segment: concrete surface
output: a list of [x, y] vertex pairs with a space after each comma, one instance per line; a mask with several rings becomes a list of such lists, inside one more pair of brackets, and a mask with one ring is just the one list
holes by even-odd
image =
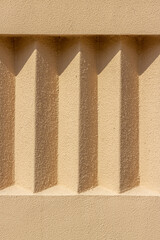
[[160, 60], [159, 56], [160, 50], [160, 1], [117, 0], [107, 1], [83, 1], [15, 0], [0, 1], [0, 108], [1, 112], [0, 117], [0, 239], [5, 240], [48, 240], [52, 239], [61, 240], [160, 240], [160, 235], [160, 135]]

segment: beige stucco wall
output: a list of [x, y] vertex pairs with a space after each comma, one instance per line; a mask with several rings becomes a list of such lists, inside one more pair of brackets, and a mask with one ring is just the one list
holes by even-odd
[[160, 30], [159, 22], [160, 20], [160, 15], [159, 0], [147, 0], [149, 1], [141, 0], [80, 0], [82, 1], [74, 0], [26, 0], [28, 1], [22, 0], [0, 0], [0, 20], [3, 24], [1, 26], [0, 32], [4, 34], [72, 34], [119, 34], [159, 34]]
[[160, 1], [120, 1], [116, 0], [108, 1], [77, 1], [21, 0], [11, 1], [0, 1], [0, 108], [1, 112], [0, 117], [0, 239], [5, 240], [91, 240], [160, 240], [160, 234], [160, 120], [160, 55]]

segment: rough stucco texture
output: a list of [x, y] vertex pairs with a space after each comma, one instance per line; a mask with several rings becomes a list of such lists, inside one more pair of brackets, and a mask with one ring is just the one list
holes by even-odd
[[68, 0], [26, 0], [28, 1], [20, 0], [0, 0], [0, 20], [1, 24], [0, 33], [3, 34], [60, 34], [102, 34], [156, 34], [160, 34], [160, 11], [159, 0], [122, 0]]
[[26, 240], [31, 239], [46, 240], [87, 240], [91, 239], [98, 240], [160, 240], [160, 166], [159, 162], [160, 156], [160, 73], [159, 68], [160, 38], [156, 36], [96, 36], [58, 36], [21, 36], [7, 37], [1, 36], [0, 41], [0, 156], [0, 239], [5, 240]]

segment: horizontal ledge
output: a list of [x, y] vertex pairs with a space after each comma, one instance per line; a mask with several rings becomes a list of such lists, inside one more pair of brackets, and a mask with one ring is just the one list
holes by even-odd
[[108, 189], [101, 186], [98, 186], [94, 188], [79, 194], [79, 193], [73, 191], [64, 186], [60, 185], [57, 185], [53, 187], [47, 189], [37, 193], [33, 193], [29, 190], [20, 186], [14, 185], [1, 190], [0, 191], [0, 197], [3, 196], [49, 196], [156, 196], [160, 197], [160, 193], [158, 191], [154, 191], [144, 187], [140, 186], [134, 188], [130, 190], [123, 193], [119, 193], [119, 194], [113, 191]]
[[146, 196], [142, 197], [136, 196], [125, 196], [121, 195], [117, 196], [75, 196], [45, 196], [47, 197], [33, 195], [35, 196], [0, 196], [0, 210], [1, 214], [0, 229], [0, 233], [1, 239], [6, 240], [22, 239], [25, 240], [32, 239], [51, 240], [55, 239], [57, 240], [68, 239], [73, 240], [78, 239], [117, 239], [121, 240], [128, 239], [143, 239], [147, 240], [156, 239], [160, 239], [159, 222], [160, 224], [160, 198], [156, 196]]

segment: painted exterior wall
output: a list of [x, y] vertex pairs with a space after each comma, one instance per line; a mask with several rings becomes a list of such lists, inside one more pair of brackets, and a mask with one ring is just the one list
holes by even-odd
[[160, 240], [160, 235], [160, 93], [160, 1], [120, 1], [116, 0], [108, 1], [76, 1], [22, 0], [10, 1], [0, 1], [0, 19], [1, 23], [0, 34], [0, 130], [0, 239], [5, 240], [91, 240]]

